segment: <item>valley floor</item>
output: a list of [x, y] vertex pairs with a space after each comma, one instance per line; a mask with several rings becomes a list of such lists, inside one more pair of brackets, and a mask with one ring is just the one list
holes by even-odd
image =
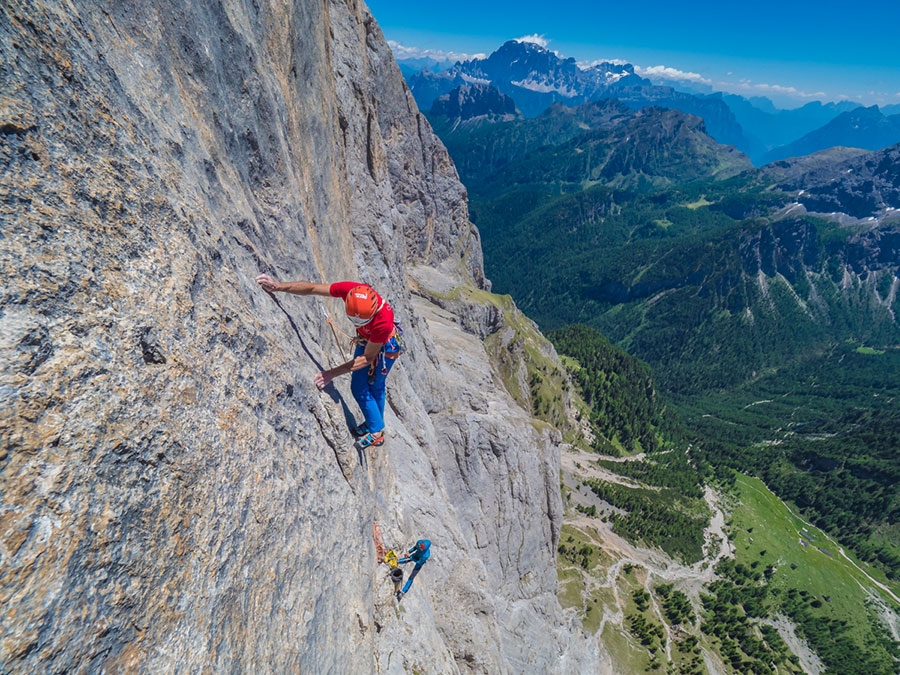
[[[651, 672], [694, 673], [737, 673], [722, 652], [722, 642], [701, 631], [699, 618], [705, 616], [701, 595], [710, 593], [709, 586], [721, 578], [715, 569], [722, 560], [750, 560], [748, 549], [758, 556], [746, 528], [736, 538], [732, 521], [738, 508], [755, 508], [707, 486], [703, 496], [712, 516], [704, 533], [704, 558], [689, 566], [656, 549], [643, 548], [616, 534], [611, 517], [618, 510], [598, 497], [583, 482], [592, 478], [629, 488], [647, 487], [596, 464], [599, 455], [568, 447], [560, 453], [566, 516], [560, 543], [559, 570], [559, 598], [564, 608], [582, 621], [585, 631], [594, 634], [620, 674]], [[829, 540], [826, 547], [842, 554], [829, 556], [828, 563], [847, 564], [861, 576], [854, 575], [854, 602], [864, 603], [866, 599], [880, 607], [881, 621], [896, 641], [900, 602], [895, 592], [856, 563], [838, 546]], [[775, 629], [785, 645], [786, 660], [777, 672], [820, 674], [826, 671], [826, 665], [799, 632], [797, 624], [780, 612], [756, 621], [757, 632], [767, 626]], [[782, 536], [787, 551], [809, 551], [795, 535], [805, 529], [817, 543], [817, 552], [825, 547], [821, 533], [779, 502], [779, 519], [789, 515], [788, 534]], [[658, 593], [661, 586], [675, 589], [686, 595], [697, 620], [679, 624], [668, 621], [664, 598]], [[775, 552], [762, 532], [766, 523], [757, 524], [758, 544], [768, 547], [779, 556], [774, 566], [785, 570], [797, 568], [782, 551]], [[747, 480], [741, 487], [767, 503], [776, 499], [760, 482]], [[875, 588], [887, 594], [877, 603]], [[643, 455], [618, 461], [643, 461]], [[898, 602], [897, 607], [889, 607], [891, 599]]]

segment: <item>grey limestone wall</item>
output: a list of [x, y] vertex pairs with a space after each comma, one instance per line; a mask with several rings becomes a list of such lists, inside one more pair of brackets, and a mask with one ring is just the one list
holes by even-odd
[[[477, 231], [468, 221], [464, 191], [446, 152], [419, 114], [369, 10], [356, 0], [228, 0], [224, 2], [9, 0], [0, 7], [0, 607], [0, 672], [565, 672], [594, 658], [577, 633], [568, 630], [555, 599], [555, 538], [560, 516], [557, 436], [537, 429], [492, 378], [478, 339], [412, 292], [412, 266], [438, 269], [454, 283], [486, 288]], [[360, 278], [384, 291], [407, 328], [409, 349], [389, 384], [389, 442], [379, 453], [357, 454], [347, 427], [357, 412], [346, 381], [321, 393], [311, 384], [314, 372], [341, 359], [322, 309], [339, 319], [340, 307], [329, 300], [266, 295], [253, 281], [258, 272], [317, 281]], [[436, 552], [399, 608], [371, 543], [376, 519], [390, 545], [403, 546], [427, 534]], [[469, 362], [478, 363], [482, 377], [459, 378]]]

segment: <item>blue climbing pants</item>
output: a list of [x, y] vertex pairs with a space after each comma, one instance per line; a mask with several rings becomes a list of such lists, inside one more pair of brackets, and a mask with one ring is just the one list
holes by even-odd
[[[396, 359], [389, 356], [399, 353], [399, 348], [393, 336], [379, 354], [371, 374], [369, 368], [363, 368], [351, 373], [351, 391], [360, 408], [369, 432], [374, 433], [380, 432], [385, 428], [384, 415], [386, 396], [386, 379]], [[366, 343], [357, 344], [353, 357], [358, 357], [364, 354]]]
[[424, 564], [425, 563], [416, 564], [414, 568], [410, 574], [402, 590], [405, 595], [409, 590], [412, 584], [415, 577], [418, 573]]

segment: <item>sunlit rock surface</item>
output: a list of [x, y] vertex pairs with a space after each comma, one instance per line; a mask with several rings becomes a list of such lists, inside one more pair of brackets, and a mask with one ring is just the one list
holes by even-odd
[[[558, 433], [529, 419], [498, 383], [479, 336], [498, 327], [458, 317], [432, 303], [423, 279], [486, 289], [478, 234], [468, 219], [464, 190], [445, 151], [414, 104], [366, 5], [352, 0], [277, 2], [8, 2], [0, 10], [0, 541], [0, 670], [6, 672], [166, 672], [441, 673], [595, 672], [601, 666], [577, 628], [570, 631], [556, 600], [555, 550], [561, 517]], [[407, 350], [389, 381], [388, 442], [363, 456], [354, 449], [347, 425], [358, 413], [346, 378], [322, 394], [311, 383], [315, 371], [344, 359], [323, 312], [341, 321], [341, 306], [330, 300], [266, 295], [253, 280], [258, 273], [320, 281], [360, 278], [388, 296], [406, 332]], [[389, 547], [406, 547], [422, 536], [433, 541], [432, 557], [400, 606], [373, 546], [372, 525], [377, 519]], [[433, 271], [413, 283], [413, 265]]]

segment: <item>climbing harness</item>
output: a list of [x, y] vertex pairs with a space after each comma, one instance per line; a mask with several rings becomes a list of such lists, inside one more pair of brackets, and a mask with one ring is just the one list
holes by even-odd
[[[403, 338], [403, 330], [400, 325], [395, 322], [392, 334], [388, 341], [384, 344], [375, 361], [369, 365], [368, 374], [368, 383], [373, 384], [376, 372], [376, 367], [380, 367], [382, 376], [388, 374], [388, 369], [385, 359], [394, 360], [398, 359], [404, 349]], [[369, 342], [364, 338], [358, 336], [352, 340], [354, 345], [360, 345], [364, 347]]]
[[[387, 376], [388, 368], [385, 359], [396, 360], [404, 350], [403, 329], [398, 323], [394, 321], [394, 329], [389, 339], [384, 345], [375, 361], [369, 365], [368, 374], [368, 383], [373, 384], [377, 367], [381, 367], [381, 374]], [[321, 309], [326, 322], [330, 326], [335, 340], [346, 363], [348, 359], [337, 333], [339, 333], [348, 339], [352, 352], [354, 347], [367, 345], [368, 341], [359, 335], [351, 336], [336, 325], [326, 311], [323, 303]], [[375, 312], [377, 314], [387, 302], [383, 299]]]
[[389, 359], [397, 359], [404, 349], [403, 336], [403, 329], [396, 321], [394, 324], [394, 329], [391, 338], [385, 346], [385, 357]]

